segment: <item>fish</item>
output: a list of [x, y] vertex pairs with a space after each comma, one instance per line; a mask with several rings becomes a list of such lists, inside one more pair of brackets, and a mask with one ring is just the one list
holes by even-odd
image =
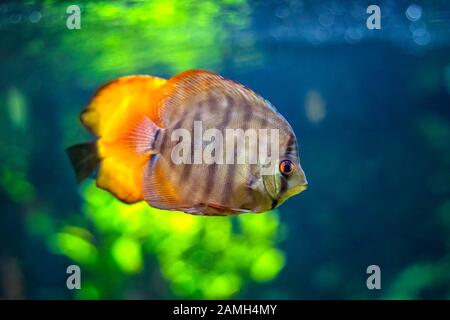
[[107, 83], [98, 89], [80, 116], [81, 123], [96, 137], [95, 141], [78, 144], [66, 149], [79, 182], [96, 172], [96, 185], [112, 194], [121, 201], [128, 204], [145, 201], [152, 207], [165, 210], [178, 211], [196, 215], [223, 216], [244, 213], [262, 213], [278, 207], [289, 198], [307, 189], [307, 179], [300, 163], [298, 143], [292, 127], [270, 102], [242, 84], [205, 70], [188, 70], [174, 76], [168, 80], [150, 75], [139, 75], [125, 76]]

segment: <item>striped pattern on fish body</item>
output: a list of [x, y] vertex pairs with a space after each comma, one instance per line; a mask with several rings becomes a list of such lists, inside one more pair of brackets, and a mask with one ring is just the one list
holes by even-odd
[[[263, 212], [278, 206], [291, 196], [306, 189], [307, 182], [299, 161], [296, 137], [288, 122], [264, 99], [242, 85], [210, 72], [194, 70], [185, 72], [174, 77], [156, 88], [153, 92], [155, 96], [153, 105], [148, 106], [149, 111], [137, 113], [125, 134], [126, 138], [117, 140], [117, 145], [127, 153], [133, 162], [139, 156], [144, 164], [137, 165], [137, 176], [141, 178], [141, 185], [137, 182], [135, 188], [141, 188], [142, 197], [152, 206], [163, 209], [184, 211], [188, 213], [210, 215], [225, 215], [246, 212]], [[224, 163], [205, 163], [202, 158], [199, 163], [173, 163], [173, 152], [180, 140], [173, 139], [173, 133], [181, 128], [189, 133], [192, 140], [189, 146], [191, 159], [195, 160], [196, 147], [193, 142], [199, 142], [200, 155], [211, 141], [203, 141], [202, 136], [196, 137], [195, 123], [201, 123], [201, 135], [209, 129], [217, 129], [226, 141], [227, 129], [239, 129], [244, 132], [249, 129], [268, 129], [277, 129], [279, 133], [279, 162], [274, 166], [271, 174], [262, 174], [261, 163], [236, 163], [238, 154], [233, 155], [234, 164], [227, 163], [226, 147], [222, 152]], [[287, 174], [280, 172], [281, 161], [288, 161], [294, 171]], [[247, 155], [257, 150], [246, 141], [244, 144]], [[113, 189], [121, 189], [116, 186], [109, 185], [104, 188], [121, 198]], [[266, 148], [271, 149], [269, 139]], [[234, 140], [235, 152], [238, 141]], [[97, 144], [101, 144], [102, 136]]]

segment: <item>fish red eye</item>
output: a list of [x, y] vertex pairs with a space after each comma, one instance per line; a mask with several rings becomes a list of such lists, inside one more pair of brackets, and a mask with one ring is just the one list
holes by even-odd
[[294, 170], [294, 164], [289, 160], [284, 160], [280, 163], [279, 168], [280, 172], [284, 175], [287, 176], [291, 175]]

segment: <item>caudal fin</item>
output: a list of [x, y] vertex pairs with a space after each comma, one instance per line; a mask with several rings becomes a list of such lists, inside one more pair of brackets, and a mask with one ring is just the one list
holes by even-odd
[[67, 154], [74, 169], [78, 182], [82, 181], [91, 175], [95, 170], [99, 164], [100, 161], [98, 156], [96, 144], [94, 141], [89, 143], [77, 144], [66, 149]]
[[[163, 124], [160, 116], [166, 80], [152, 76], [137, 75], [119, 78], [103, 86], [98, 90], [81, 115], [81, 120], [85, 127], [98, 137], [96, 144], [98, 154], [97, 158], [101, 159], [96, 180], [97, 186], [110, 192], [120, 200], [126, 203], [135, 203], [143, 200], [143, 176], [145, 167], [151, 155], [157, 152], [158, 140], [161, 136]], [[94, 162], [90, 162], [84, 167], [79, 164], [79, 178], [84, 178], [92, 167]]]

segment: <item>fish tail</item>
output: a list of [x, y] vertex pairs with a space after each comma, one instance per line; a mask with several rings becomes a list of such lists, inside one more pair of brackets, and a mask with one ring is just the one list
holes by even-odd
[[96, 146], [100, 160], [99, 170], [96, 181], [97, 186], [110, 192], [120, 200], [126, 203], [135, 203], [143, 200], [143, 183], [144, 169], [149, 160], [151, 155], [157, 153], [157, 146], [156, 140], [162, 133], [160, 113], [162, 95], [160, 89], [167, 81], [153, 76], [136, 75], [119, 78], [101, 87], [94, 96], [86, 109], [81, 115], [81, 123], [98, 137]]
[[90, 143], [85, 143], [74, 145], [66, 149], [67, 154], [74, 169], [78, 182], [82, 181], [91, 175], [99, 165], [100, 161], [97, 150], [96, 143], [94, 142], [88, 142]]

